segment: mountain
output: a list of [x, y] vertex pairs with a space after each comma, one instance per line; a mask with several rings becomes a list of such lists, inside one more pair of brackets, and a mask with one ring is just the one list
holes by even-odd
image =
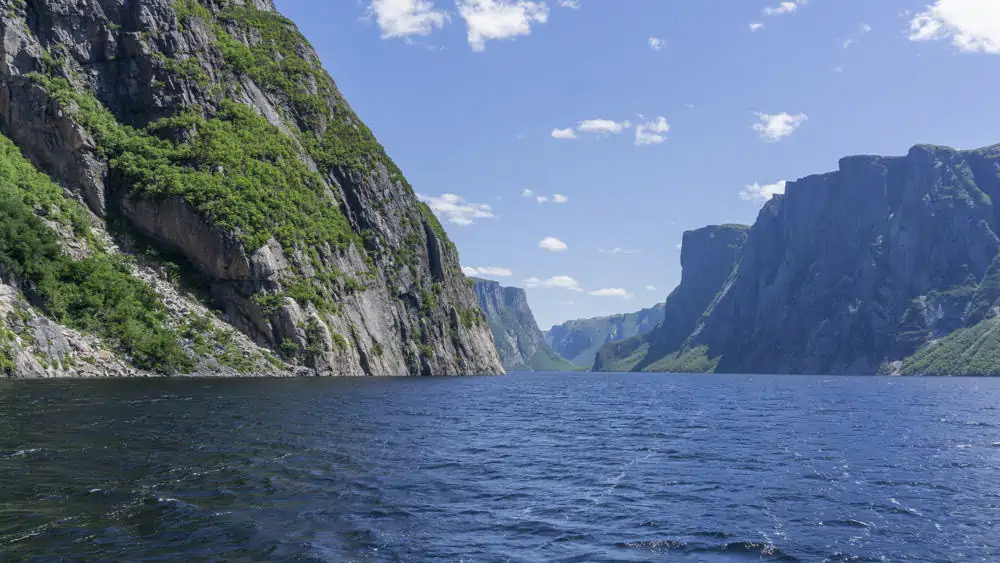
[[357, 117], [294, 24], [276, 12], [271, 0], [147, 0], [132, 2], [49, 0], [6, 2], [0, 21], [3, 64], [0, 68], [0, 203], [4, 217], [0, 243], [0, 372], [16, 376], [174, 374], [462, 375], [503, 373], [490, 334], [448, 236], [365, 125]]
[[597, 351], [606, 344], [646, 333], [656, 327], [664, 319], [664, 304], [658, 304], [653, 307], [631, 313], [602, 317], [569, 321], [553, 327], [544, 333], [546, 341], [557, 354], [577, 367], [588, 369], [593, 365]]
[[[1000, 374], [1000, 331], [995, 330], [1000, 312], [1000, 210], [993, 202], [1000, 202], [1000, 145], [968, 151], [919, 144], [902, 157], [860, 156], [841, 159], [838, 171], [788, 183], [785, 194], [766, 203], [745, 241], [737, 269], [715, 294], [693, 328], [683, 327], [683, 338], [664, 338], [664, 330], [653, 331], [661, 342], [634, 365], [647, 369], [764, 373], [795, 373]], [[601, 368], [629, 367], [625, 357], [641, 347], [620, 343], [602, 351]]]
[[594, 371], [671, 371], [675, 368], [688, 372], [692, 368], [686, 364], [691, 358], [674, 354], [692, 331], [713, 300], [729, 280], [739, 263], [749, 230], [747, 226], [732, 224], [706, 227], [683, 234], [681, 252], [682, 276], [680, 283], [668, 297], [662, 309], [663, 321], [649, 332], [603, 346], [595, 356]]
[[493, 336], [495, 344], [504, 368], [513, 371], [555, 371], [574, 370], [573, 366], [552, 351], [539, 329], [528, 304], [524, 289], [501, 286], [498, 282], [473, 278], [474, 290]]

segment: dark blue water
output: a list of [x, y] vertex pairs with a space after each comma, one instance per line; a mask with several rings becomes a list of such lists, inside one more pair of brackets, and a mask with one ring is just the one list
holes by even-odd
[[541, 375], [518, 374], [503, 378], [423, 379], [0, 382], [0, 560], [375, 561], [1000, 561], [1000, 380], [567, 374]]

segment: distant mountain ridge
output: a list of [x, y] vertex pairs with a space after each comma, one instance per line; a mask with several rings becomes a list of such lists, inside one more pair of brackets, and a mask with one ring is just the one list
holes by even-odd
[[[785, 194], [774, 197], [761, 211], [753, 227], [743, 233], [730, 252], [705, 252], [694, 237], [684, 236], [682, 283], [666, 302], [666, 322], [646, 336], [606, 345], [597, 355], [594, 369], [698, 372], [998, 375], [1000, 368], [1000, 258], [1000, 145], [969, 151], [919, 144], [902, 157], [858, 156], [841, 159], [838, 170], [788, 183]], [[714, 263], [714, 275], [705, 277], [695, 257]], [[672, 310], [685, 309], [680, 317]]]
[[525, 292], [520, 288], [502, 286], [497, 282], [472, 277], [473, 289], [494, 339], [495, 345], [502, 364], [507, 371], [556, 371], [571, 370], [575, 367], [554, 353], [544, 338], [530, 309]]
[[585, 319], [573, 320], [554, 326], [544, 333], [546, 340], [552, 348], [554, 352], [577, 367], [589, 369], [593, 364], [597, 351], [606, 344], [646, 333], [655, 328], [664, 319], [664, 304], [660, 303], [650, 308], [643, 309], [637, 312]]

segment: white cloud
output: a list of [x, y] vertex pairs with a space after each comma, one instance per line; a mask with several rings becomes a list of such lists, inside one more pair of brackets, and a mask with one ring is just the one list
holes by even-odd
[[559, 129], [557, 128], [552, 130], [551, 137], [558, 139], [572, 140], [578, 138], [573, 128]]
[[650, 36], [648, 40], [649, 47], [654, 51], [662, 51], [665, 47], [665, 42], [663, 39]]
[[937, 0], [926, 7], [925, 11], [914, 16], [910, 22], [910, 33], [909, 37], [910, 41], [950, 40], [955, 47], [964, 52], [977, 52], [1000, 54], [1000, 3], [995, 0]]
[[558, 305], [566, 306], [570, 306], [575, 305], [575, 302], [571, 300], [569, 301], [562, 301], [558, 302]]
[[804, 122], [808, 120], [808, 116], [803, 113], [792, 115], [787, 113], [769, 114], [755, 112], [761, 123], [754, 124], [752, 128], [756, 131], [765, 142], [775, 142], [789, 136], [797, 130]]
[[762, 203], [766, 202], [771, 199], [774, 195], [780, 194], [784, 194], [787, 183], [786, 181], [781, 181], [771, 184], [762, 185], [755, 183], [745, 186], [740, 193], [740, 198], [747, 201], [752, 201]]
[[468, 202], [456, 194], [445, 193], [440, 196], [426, 196], [418, 193], [418, 198], [429, 206], [437, 216], [451, 223], [461, 226], [473, 225], [478, 219], [494, 218], [491, 205]]
[[537, 277], [530, 277], [524, 280], [525, 287], [530, 288], [558, 289], [562, 289], [579, 292], [582, 292], [583, 290], [579, 283], [571, 277], [566, 275], [559, 275], [544, 280]]
[[589, 295], [599, 297], [620, 297], [628, 300], [634, 298], [633, 294], [622, 288], [604, 288], [589, 292]]
[[535, 193], [531, 190], [529, 189], [525, 189], [521, 192], [522, 197], [532, 197]]
[[430, 0], [372, 0], [367, 13], [374, 16], [383, 38], [395, 38], [416, 35], [428, 35], [436, 28], [441, 28], [449, 19], [448, 13], [435, 10], [434, 3]]
[[537, 203], [541, 204], [545, 204], [549, 201], [549, 197], [547, 196], [537, 196], [536, 199]]
[[664, 143], [665, 139], [664, 134], [670, 130], [670, 126], [665, 118], [661, 116], [656, 119], [637, 126], [635, 133], [635, 146], [642, 146]]
[[557, 238], [550, 236], [543, 239], [539, 242], [539, 248], [552, 252], [561, 252], [567, 250], [568, 246], [564, 242]]
[[560, 0], [559, 5], [562, 7], [574, 9], [580, 9], [579, 0]]
[[767, 7], [762, 10], [763, 15], [768, 16], [774, 16], [787, 14], [795, 12], [799, 7], [808, 3], [808, 0], [788, 0], [780, 2], [777, 6], [771, 7]]
[[568, 197], [562, 194], [553, 194], [552, 199], [553, 203], [560, 204], [566, 203], [570, 200], [569, 199]]
[[548, 6], [543, 2], [524, 0], [457, 0], [459, 13], [468, 26], [467, 40], [473, 51], [484, 51], [487, 41], [510, 39], [531, 34], [532, 24], [545, 24], [548, 19]]
[[751, 22], [748, 26], [751, 32], [755, 32], [763, 28], [764, 24], [760, 22]]
[[484, 267], [473, 267], [463, 266], [462, 269], [466, 276], [481, 276], [504, 277], [508, 277], [512, 275], [512, 271], [510, 269], [499, 267], [492, 267], [488, 266]]
[[646, 285], [645, 288], [648, 291], [657, 291], [657, 287], [656, 287], [652, 285]]
[[682, 250], [683, 244], [681, 243], [677, 243], [675, 246], [676, 249], [678, 250]]
[[855, 34], [842, 42], [845, 49], [849, 47], [860, 39], [860, 37], [872, 31], [872, 27], [866, 23], [862, 23], [858, 28]]
[[629, 121], [618, 122], [606, 119], [593, 119], [581, 121], [577, 127], [578, 131], [583, 132], [599, 134], [619, 134], [632, 126]]
[[616, 247], [612, 249], [608, 250], [601, 248], [598, 249], [598, 253], [605, 254], [638, 254], [639, 252], [638, 250], [626, 249]]

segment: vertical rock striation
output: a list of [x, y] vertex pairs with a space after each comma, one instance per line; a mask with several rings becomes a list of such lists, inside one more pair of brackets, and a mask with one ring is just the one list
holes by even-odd
[[[670, 359], [697, 357], [700, 371], [763, 373], [873, 373], [1000, 374], [1000, 334], [993, 330], [1000, 305], [1000, 240], [996, 234], [1000, 223], [1000, 145], [969, 152], [920, 144], [903, 157], [859, 156], [842, 159], [836, 172], [804, 178], [788, 185], [785, 193], [766, 204], [747, 237], [737, 269], [705, 308], [701, 300], [689, 299], [692, 308], [701, 308], [700, 319], [690, 331], [686, 325], [671, 334], [663, 327], [653, 332], [660, 341], [642, 361], [625, 367], [673, 370]], [[603, 357], [604, 367], [618, 361], [631, 349], [620, 342]], [[671, 325], [670, 302], [664, 327]]]
[[[201, 299], [211, 306], [212, 323], [231, 328], [268, 359], [272, 370], [306, 371], [322, 375], [457, 375], [503, 373], [486, 325], [479, 322], [477, 302], [461, 271], [455, 247], [365, 125], [359, 120], [294, 24], [276, 12], [271, 0], [139, 0], [119, 3], [96, 0], [7, 0], [0, 14], [0, 131], [17, 145], [25, 157], [89, 210], [92, 229], [110, 242], [102, 250], [136, 257], [140, 270], [164, 278], [164, 270], [180, 274], [157, 293], [169, 304]], [[204, 350], [184, 334], [183, 307], [169, 308], [167, 324], [201, 372], [213, 370]], [[30, 304], [44, 314], [53, 304], [37, 298]]]
[[518, 371], [539, 371], [572, 370], [573, 366], [553, 352], [539, 329], [528, 304], [526, 294], [522, 288], [504, 287], [497, 282], [474, 278], [474, 289], [503, 364], [507, 370]]

